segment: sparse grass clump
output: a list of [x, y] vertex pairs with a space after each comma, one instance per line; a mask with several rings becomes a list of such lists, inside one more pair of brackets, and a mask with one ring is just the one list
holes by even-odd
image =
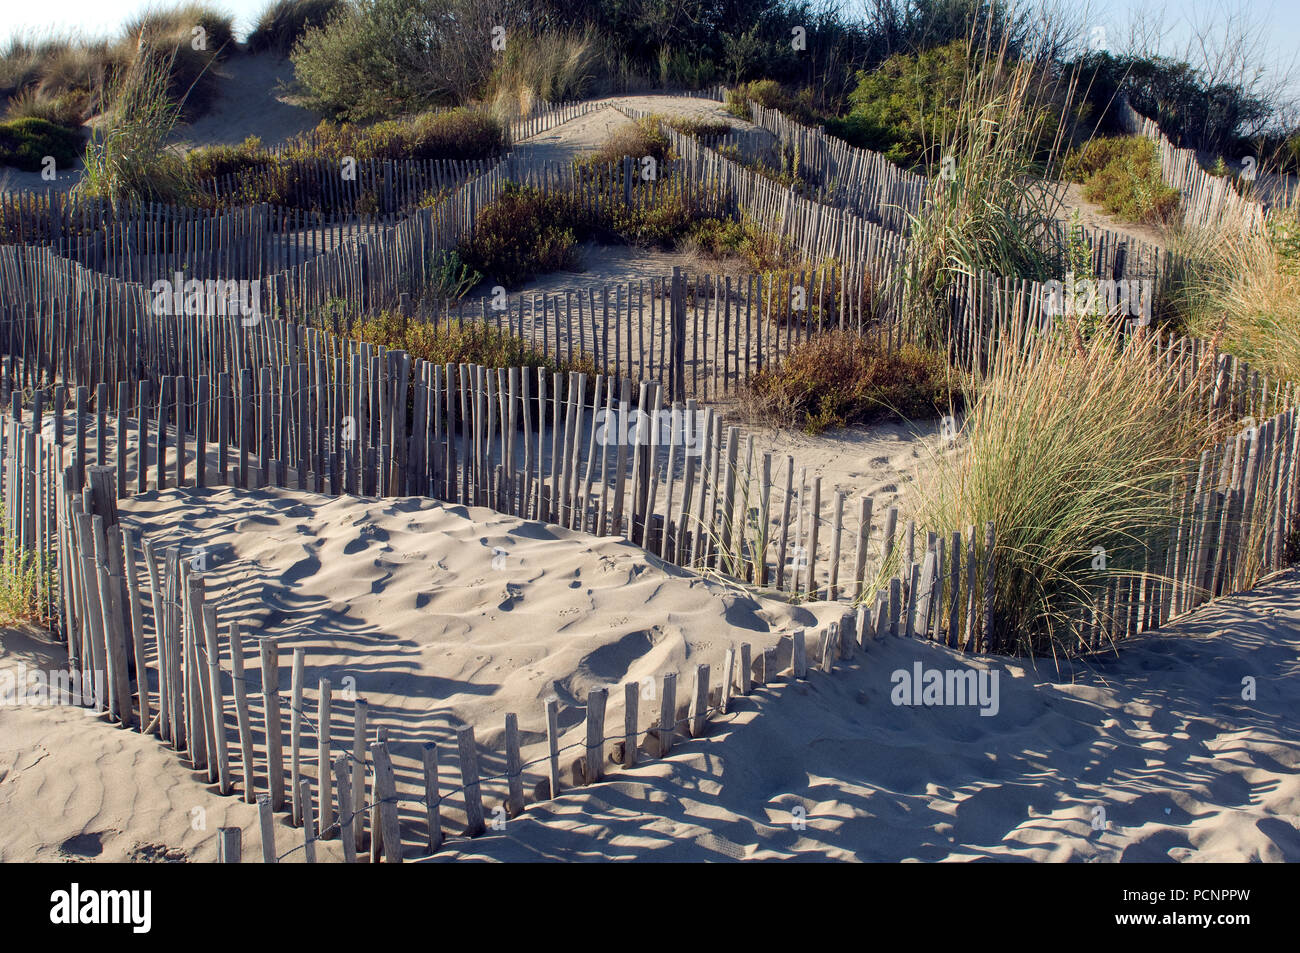
[[823, 332], [795, 346], [778, 367], [760, 370], [749, 384], [743, 401], [751, 414], [759, 419], [815, 435], [831, 428], [886, 419], [924, 420], [948, 412], [955, 389], [943, 356], [908, 344], [888, 354], [877, 341], [847, 330]]
[[185, 118], [192, 119], [209, 106], [218, 85], [212, 66], [235, 48], [232, 17], [202, 3], [186, 3], [176, 7], [147, 9], [130, 20], [115, 39], [88, 40], [75, 35], [20, 36], [11, 39], [0, 53], [0, 97], [8, 97], [6, 111], [9, 118], [39, 118], [74, 128], [102, 109], [113, 87], [142, 60], [164, 55], [168, 61], [167, 95], [183, 107]]
[[1143, 136], [1094, 139], [1067, 155], [1062, 167], [1062, 176], [1083, 183], [1085, 198], [1103, 206], [1107, 211], [1128, 221], [1158, 225], [1170, 223], [1177, 211], [1180, 193], [1163, 182], [1154, 142]]
[[963, 452], [939, 458], [919, 515], [926, 528], [941, 533], [994, 522], [997, 536], [993, 603], [995, 640], [1000, 646], [1036, 653], [1074, 650], [1072, 628], [1113, 573], [1143, 572], [1148, 546], [1167, 541], [1174, 489], [1211, 439], [1205, 420], [1191, 409], [1201, 380], [1187, 380], [1160, 360], [1149, 337], [1099, 333], [1086, 343], [1076, 335], [1060, 334], [1041, 339], [1029, 353], [1006, 346], [991, 372], [968, 397], [968, 411], [959, 438]]
[[[42, 616], [40, 574], [33, 558], [16, 556], [7, 546], [5, 555], [0, 558], [0, 629], [26, 622], [42, 622]], [[13, 541], [8, 539], [9, 546], [13, 546]]]
[[694, 117], [668, 116], [662, 117], [664, 123], [679, 133], [697, 138], [706, 143], [728, 135], [733, 132], [733, 126], [725, 120], [717, 120]]
[[336, 332], [345, 331], [352, 338], [391, 349], [405, 351], [413, 358], [436, 364], [475, 364], [499, 368], [513, 367], [546, 368], [553, 371], [588, 371], [593, 380], [595, 367], [589, 355], [575, 355], [573, 362], [564, 361], [559, 364], [528, 341], [499, 329], [489, 322], [482, 320], [433, 324], [405, 316], [398, 312], [387, 311], [345, 323], [336, 311], [328, 311], [317, 318], [317, 325]]
[[717, 217], [705, 218], [693, 224], [687, 237], [687, 246], [709, 257], [717, 259], [738, 259], [753, 273], [774, 271], [798, 262], [800, 257], [792, 242], [746, 216], [739, 220]]
[[68, 129], [77, 129], [90, 114], [90, 96], [88, 92], [71, 91], [55, 94], [42, 93], [37, 87], [29, 87], [11, 97], [5, 108], [5, 118], [12, 120], [33, 118], [50, 122]]
[[47, 156], [54, 158], [56, 169], [67, 169], [76, 163], [82, 144], [82, 137], [78, 132], [40, 118], [24, 118], [0, 122], [0, 165], [8, 165], [26, 171], [40, 171]]
[[717, 150], [721, 155], [782, 186], [791, 189], [800, 194], [809, 194], [815, 191], [815, 181], [816, 177], [812, 171], [803, 165], [796, 149], [792, 147], [780, 148], [775, 166], [764, 160], [749, 157], [737, 146], [724, 146]]
[[324, 26], [346, 0], [272, 0], [263, 10], [259, 16], [255, 27], [248, 37], [247, 46], [250, 52], [272, 52], [282, 56], [287, 56], [301, 37], [309, 30]]

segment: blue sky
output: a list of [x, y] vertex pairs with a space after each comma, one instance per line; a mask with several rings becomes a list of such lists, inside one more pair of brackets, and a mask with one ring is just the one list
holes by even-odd
[[[1112, 46], [1124, 35], [1135, 15], [1162, 14], [1167, 30], [1163, 36], [1165, 52], [1180, 53], [1194, 33], [1194, 23], [1220, 23], [1236, 12], [1245, 13], [1252, 21], [1266, 28], [1262, 36], [1269, 67], [1294, 76], [1300, 44], [1300, 2], [1293, 0], [1172, 0], [1168, 3], [1137, 0], [1053, 0], [1086, 23], [1090, 32], [1101, 26]], [[152, 0], [43, 0], [37, 3], [21, 3], [17, 0], [5, 0], [7, 9], [0, 25], [0, 42], [17, 31], [30, 30], [63, 32], [76, 30], [88, 35], [113, 34], [126, 18], [152, 5]], [[217, 0], [214, 5], [234, 14], [239, 33], [248, 30], [268, 0]], [[1291, 82], [1300, 99], [1300, 75]], [[847, 0], [851, 7], [860, 0]]]

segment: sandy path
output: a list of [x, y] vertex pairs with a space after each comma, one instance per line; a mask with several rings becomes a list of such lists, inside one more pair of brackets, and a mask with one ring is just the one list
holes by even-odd
[[290, 61], [269, 53], [255, 54], [235, 53], [216, 67], [219, 78], [218, 93], [210, 108], [192, 123], [178, 127], [172, 140], [187, 150], [202, 146], [239, 144], [249, 136], [256, 136], [268, 147], [280, 145], [293, 136], [313, 129], [321, 119], [319, 115], [301, 106], [281, 88], [293, 81], [293, 67]]
[[631, 121], [617, 107], [683, 117], [726, 121], [736, 128], [773, 138], [760, 127], [727, 112], [722, 104], [711, 100], [664, 95], [614, 96], [597, 102], [607, 103], [608, 107], [591, 112], [517, 143], [515, 152], [533, 162], [566, 163], [603, 145], [613, 131]]
[[[1121, 655], [1065, 676], [1006, 659], [970, 662], [939, 646], [904, 640], [881, 642], [846, 671], [744, 699], [705, 739], [588, 793], [579, 790], [531, 810], [506, 830], [451, 849], [445, 859], [542, 860], [717, 860], [796, 857], [874, 861], [987, 859], [1114, 861], [1300, 861], [1300, 697], [1295, 659], [1300, 643], [1300, 573], [1203, 609], [1165, 633], [1125, 645]], [[999, 673], [999, 712], [984, 718], [973, 708], [914, 707], [891, 704], [892, 672], [924, 667], [988, 669]], [[1258, 679], [1258, 701], [1242, 701], [1242, 679]], [[796, 808], [806, 813], [805, 829], [797, 829]]]

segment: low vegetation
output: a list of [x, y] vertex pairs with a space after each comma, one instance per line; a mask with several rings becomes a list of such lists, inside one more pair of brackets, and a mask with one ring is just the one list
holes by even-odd
[[39, 623], [43, 621], [40, 576], [33, 558], [16, 556], [14, 540], [7, 540], [4, 555], [0, 557], [0, 629], [23, 623]]
[[199, 180], [299, 161], [327, 160], [335, 163], [345, 157], [358, 159], [467, 160], [495, 157], [504, 151], [504, 133], [501, 124], [480, 110], [454, 109], [449, 111], [423, 113], [407, 119], [365, 124], [322, 122], [310, 132], [291, 137], [277, 150], [268, 149], [254, 136], [237, 145], [202, 147], [189, 152], [186, 159], [192, 173]]
[[643, 158], [652, 158], [661, 165], [677, 157], [667, 137], [660, 127], [659, 117], [649, 116], [617, 127], [601, 146], [582, 160], [582, 164], [592, 168], [620, 161], [625, 157], [631, 157], [639, 163]]
[[82, 137], [79, 132], [40, 118], [29, 117], [0, 122], [0, 165], [7, 165], [26, 171], [41, 171], [47, 157], [53, 158], [56, 170], [65, 170], [74, 165], [79, 157], [82, 145]]
[[575, 355], [574, 361], [557, 364], [553, 358], [523, 339], [510, 334], [481, 319], [459, 322], [442, 322], [436, 325], [391, 311], [346, 321], [340, 308], [330, 308], [316, 318], [318, 326], [337, 332], [346, 332], [349, 337], [375, 345], [406, 352], [413, 359], [438, 364], [477, 364], [489, 367], [515, 367], [544, 368], [554, 371], [588, 371], [594, 380], [595, 366], [587, 355]]
[[943, 356], [908, 344], [889, 353], [876, 339], [864, 337], [854, 332], [833, 330], [821, 333], [795, 346], [778, 367], [762, 369], [751, 381], [742, 401], [750, 414], [758, 419], [782, 426], [797, 427], [810, 435], [852, 424], [865, 424], [887, 419], [920, 420], [951, 412], [954, 398], [960, 393]]
[[1089, 200], [1101, 205], [1110, 213], [1128, 221], [1156, 225], [1168, 224], [1173, 220], [1179, 205], [1179, 192], [1164, 183], [1154, 142], [1142, 135], [1116, 138], [1097, 138], [1070, 152], [1063, 161], [1062, 172], [1064, 177], [1083, 183], [1084, 196]]
[[561, 193], [543, 193], [535, 188], [509, 185], [498, 198], [480, 211], [473, 235], [462, 243], [458, 251], [464, 262], [470, 267], [507, 287], [516, 287], [536, 275], [578, 267], [577, 246], [578, 236], [590, 229], [590, 220], [586, 212], [568, 195]]
[[[509, 183], [495, 201], [480, 210], [473, 233], [458, 249], [464, 263], [493, 282], [512, 289], [541, 274], [579, 268], [578, 244], [601, 236], [646, 247], [673, 248], [694, 247], [697, 236], [723, 228], [722, 200], [716, 193], [678, 188], [675, 180], [665, 177], [646, 182], [635, 170], [631, 204], [625, 203], [621, 168], [579, 163], [579, 184], [575, 192], [541, 190]], [[578, 198], [590, 189], [615, 197], [594, 207]]]

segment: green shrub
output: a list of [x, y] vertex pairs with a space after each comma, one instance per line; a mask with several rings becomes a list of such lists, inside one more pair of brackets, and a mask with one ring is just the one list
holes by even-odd
[[905, 166], [923, 165], [935, 161], [933, 151], [942, 132], [955, 124], [968, 73], [968, 45], [964, 39], [918, 53], [894, 54], [871, 73], [859, 72], [857, 86], [850, 95], [851, 108], [849, 114], [828, 125], [829, 131], [857, 146], [882, 153], [892, 161]]
[[554, 193], [545, 194], [534, 188], [511, 184], [507, 186], [496, 200], [480, 210], [473, 235], [461, 244], [459, 251], [464, 264], [482, 274], [490, 281], [508, 287], [515, 287], [537, 275], [578, 266], [577, 247], [578, 234], [587, 230], [587, 216], [570, 196]]
[[785, 426], [795, 426], [812, 435], [833, 428], [885, 419], [928, 419], [948, 411], [954, 391], [944, 357], [908, 344], [887, 355], [877, 341], [852, 332], [835, 330], [822, 333], [795, 346], [779, 366], [760, 370], [749, 383], [745, 403], [755, 416]]
[[431, 263], [431, 278], [426, 289], [426, 294], [436, 300], [460, 300], [482, 279], [482, 275], [463, 262], [458, 251], [454, 250], [449, 251], [443, 250]]
[[1090, 201], [1100, 204], [1110, 213], [1130, 221], [1157, 224], [1168, 223], [1177, 212], [1180, 197], [1178, 191], [1164, 184], [1154, 143], [1142, 135], [1129, 137], [1093, 139], [1067, 156], [1062, 168], [1063, 176], [1084, 183], [1084, 195]]
[[24, 118], [0, 122], [0, 165], [9, 165], [25, 171], [41, 171], [45, 156], [53, 156], [57, 169], [67, 169], [75, 164], [81, 151], [82, 137], [80, 133], [41, 118]]
[[335, 118], [364, 121], [416, 113], [435, 105], [452, 105], [465, 101], [471, 93], [482, 89], [494, 60], [488, 44], [490, 23], [487, 8], [461, 7], [456, 14], [480, 20], [476, 24], [463, 19], [451, 23], [445, 4], [425, 0], [358, 0], [345, 6], [322, 27], [307, 30], [291, 52], [296, 78], [310, 106]]
[[345, 0], [272, 0], [259, 15], [256, 26], [247, 38], [247, 47], [252, 52], [273, 52], [282, 56], [287, 56], [301, 37], [309, 30], [324, 26], [343, 4]]

